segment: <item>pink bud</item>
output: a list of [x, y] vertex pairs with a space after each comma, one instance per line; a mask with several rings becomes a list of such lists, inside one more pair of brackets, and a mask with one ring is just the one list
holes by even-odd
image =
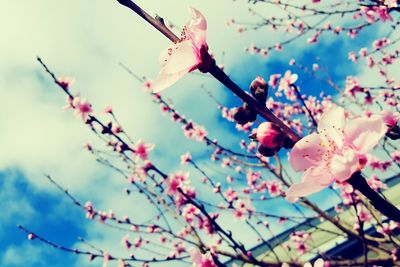
[[270, 122], [265, 122], [260, 124], [257, 130], [256, 137], [257, 139], [264, 147], [269, 148], [275, 148], [281, 145], [282, 143], [283, 138], [283, 134], [281, 130], [274, 124]]
[[105, 113], [113, 113], [112, 106], [108, 105], [107, 105], [104, 110]]
[[31, 240], [35, 239], [36, 237], [36, 235], [32, 233], [28, 234], [28, 239]]

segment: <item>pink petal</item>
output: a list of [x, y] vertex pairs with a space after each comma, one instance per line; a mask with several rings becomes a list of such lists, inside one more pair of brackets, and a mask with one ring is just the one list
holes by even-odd
[[193, 249], [189, 252], [189, 253], [191, 257], [191, 260], [194, 265], [199, 266], [202, 264], [202, 255], [199, 250]]
[[344, 109], [340, 107], [335, 107], [324, 113], [321, 118], [318, 124], [318, 130], [319, 134], [325, 138], [334, 142], [341, 149], [343, 145], [343, 134], [345, 117], [344, 113]]
[[348, 126], [345, 130], [345, 142], [353, 146], [356, 151], [361, 154], [365, 154], [378, 144], [379, 140], [384, 136], [387, 130], [387, 127], [381, 118], [376, 116], [369, 118], [358, 118], [351, 121]]
[[336, 181], [345, 181], [350, 178], [352, 174], [356, 171], [357, 171], [359, 164], [359, 159], [357, 155], [354, 150], [350, 149], [349, 149], [345, 151], [344, 151], [343, 155], [334, 155], [331, 161], [330, 166], [330, 167], [332, 174]]
[[317, 165], [321, 162], [322, 156], [327, 150], [322, 145], [322, 140], [318, 134], [314, 133], [305, 137], [298, 141], [292, 149], [289, 155], [289, 160], [292, 167], [295, 171], [302, 171], [311, 167]]
[[191, 20], [186, 24], [185, 30], [185, 34], [191, 37], [192, 40], [195, 40], [196, 45], [199, 49], [202, 45], [206, 44], [206, 38], [207, 22], [205, 18], [200, 11], [192, 7], [189, 7], [189, 12], [191, 16]]
[[290, 202], [294, 202], [296, 198], [306, 196], [320, 191], [329, 185], [333, 180], [332, 176], [329, 170], [325, 166], [321, 166], [316, 168], [310, 168], [304, 172], [303, 177], [301, 183], [294, 184], [290, 187], [286, 193], [286, 197]]
[[302, 182], [300, 183], [294, 184], [290, 187], [286, 193], [286, 199], [290, 202], [295, 202], [297, 198], [307, 196], [314, 193], [318, 192], [325, 188], [325, 186], [324, 186], [309, 182]]

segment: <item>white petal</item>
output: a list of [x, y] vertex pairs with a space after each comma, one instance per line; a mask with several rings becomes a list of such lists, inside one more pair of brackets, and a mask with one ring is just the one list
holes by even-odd
[[163, 90], [169, 87], [175, 83], [191, 70], [190, 69], [190, 68], [171, 74], [164, 72], [164, 69], [162, 69], [157, 78], [153, 81], [152, 86], [153, 93], [158, 93]]
[[195, 41], [198, 48], [200, 49], [201, 45], [204, 45], [206, 42], [206, 38], [207, 22], [205, 18], [201, 12], [196, 9], [192, 7], [189, 7], [189, 12], [191, 16], [191, 20], [186, 24], [185, 29], [185, 34], [191, 36], [194, 41]]
[[199, 60], [191, 42], [189, 40], [185, 40], [176, 44], [173, 44], [170, 46], [160, 54], [159, 61], [164, 70], [165, 73], [175, 73], [196, 65], [199, 63]]

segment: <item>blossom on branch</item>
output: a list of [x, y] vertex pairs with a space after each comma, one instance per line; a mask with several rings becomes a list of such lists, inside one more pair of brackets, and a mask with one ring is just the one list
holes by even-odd
[[204, 62], [205, 57], [210, 57], [207, 52], [208, 48], [206, 41], [206, 37], [207, 23], [205, 17], [197, 10], [191, 7], [189, 9], [191, 17], [190, 21], [186, 25], [183, 30], [181, 39], [176, 43], [173, 44], [160, 54], [159, 61], [162, 67], [162, 68], [152, 87], [153, 93], [157, 93], [172, 85], [186, 74], [200, 67]]
[[205, 254], [200, 254], [202, 253], [198, 250], [192, 249], [194, 250], [190, 251], [191, 258], [193, 265], [191, 266], [196, 267], [217, 267], [217, 266], [214, 262], [213, 258], [210, 252], [206, 252]]
[[368, 118], [358, 118], [350, 120], [345, 126], [345, 112], [343, 108], [336, 107], [323, 114], [318, 125], [318, 133], [313, 133], [303, 138], [296, 143], [289, 155], [289, 160], [292, 167], [295, 171], [304, 171], [302, 182], [292, 185], [289, 189], [286, 194], [288, 201], [294, 201], [298, 197], [306, 196], [319, 191], [328, 186], [333, 182], [343, 182], [350, 178], [353, 173], [364, 168], [367, 162], [367, 153], [378, 144], [379, 140], [386, 134], [387, 127], [380, 116], [372, 116]]

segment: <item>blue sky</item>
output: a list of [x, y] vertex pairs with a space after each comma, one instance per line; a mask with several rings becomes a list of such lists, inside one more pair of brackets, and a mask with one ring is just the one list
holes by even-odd
[[[104, 226], [88, 222], [81, 211], [73, 205], [44, 178], [43, 173], [48, 173], [83, 202], [91, 200], [104, 210], [111, 208], [119, 214], [131, 212], [137, 214], [142, 198], [128, 198], [122, 194], [126, 186], [118, 175], [96, 163], [93, 157], [82, 149], [83, 142], [90, 141], [96, 144], [96, 137], [70, 112], [62, 109], [65, 97], [51, 82], [34, 58], [38, 55], [60, 76], [73, 76], [76, 81], [73, 88], [91, 101], [96, 111], [100, 112], [106, 104], [111, 104], [123, 125], [133, 138], [141, 138], [156, 145], [152, 158], [171, 172], [180, 169], [179, 156], [189, 150], [211, 173], [216, 168], [208, 166], [204, 145], [185, 139], [179, 125], [172, 123], [169, 118], [160, 114], [159, 109], [143, 91], [142, 85], [135, 81], [118, 65], [120, 61], [140, 75], [155, 77], [159, 69], [157, 60], [159, 52], [168, 45], [168, 41], [130, 12], [113, 1], [108, 0], [84, 1], [75, 0], [63, 1], [40, 0], [28, 2], [10, 1], [0, 11], [0, 23], [11, 26], [3, 28], [2, 36], [5, 41], [0, 47], [1, 62], [0, 67], [0, 94], [3, 100], [0, 110], [0, 146], [2, 151], [0, 161], [0, 201], [2, 208], [0, 219], [0, 266], [8, 267], [21, 266], [100, 266], [100, 261], [91, 264], [86, 260], [58, 251], [38, 242], [29, 242], [24, 234], [16, 228], [16, 224], [22, 224], [50, 239], [66, 246], [74, 246], [79, 235], [111, 249], [118, 248], [121, 235], [105, 231]], [[234, 28], [227, 29], [225, 23], [230, 16], [238, 17], [244, 21], [253, 19], [246, 12], [245, 1], [172, 1], [141, 0], [136, 2], [152, 13], [157, 13], [179, 25], [183, 25], [187, 19], [187, 6], [192, 5], [202, 11], [209, 21], [208, 42], [218, 61], [224, 51], [225, 69], [238, 84], [246, 88], [255, 76], [262, 75], [267, 79], [272, 73], [281, 73], [290, 68], [288, 62], [293, 57], [299, 62], [310, 67], [319, 55], [323, 55], [321, 62], [330, 69], [334, 80], [342, 85], [346, 75], [363, 74], [365, 69], [356, 66], [347, 60], [347, 53], [370, 43], [379, 31], [375, 30], [366, 31], [359, 39], [360, 46], [355, 49], [347, 36], [337, 40], [331, 37], [324, 37], [319, 47], [306, 46], [304, 40], [288, 48], [288, 53], [276, 53], [266, 58], [246, 54], [243, 49], [253, 42], [260, 46], [273, 44], [283, 36], [278, 33], [247, 32], [239, 35]], [[199, 87], [200, 83], [229, 108], [240, 103], [215, 81], [207, 77], [188, 75], [163, 94], [166, 100], [171, 98], [176, 108], [188, 117], [207, 127], [210, 137], [219, 137], [220, 143], [231, 145], [246, 136], [237, 132], [232, 125], [222, 120], [214, 102]], [[304, 75], [299, 81], [304, 94], [319, 93], [321, 87], [328, 93], [334, 92], [321, 82], [310, 81]], [[239, 237], [246, 241], [246, 233], [238, 233]], [[151, 216], [154, 211], [149, 211], [142, 216]], [[330, 206], [327, 198], [325, 205]]]

